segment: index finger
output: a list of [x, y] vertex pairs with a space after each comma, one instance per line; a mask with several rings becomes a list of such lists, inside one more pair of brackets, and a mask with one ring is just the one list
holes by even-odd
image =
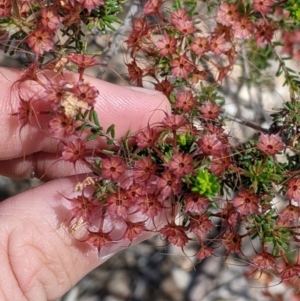
[[[85, 78], [100, 91], [96, 101], [95, 108], [98, 114], [101, 125], [105, 129], [114, 123], [116, 134], [116, 139], [120, 138], [126, 134], [128, 130], [134, 132], [148, 125], [161, 121], [165, 115], [165, 112], [170, 112], [170, 106], [168, 101], [164, 95], [158, 92], [139, 88], [131, 87], [118, 86], [87, 76]], [[12, 92], [11, 86], [20, 78], [21, 72], [20, 70], [5, 68], [0, 68], [1, 76], [0, 115], [0, 141], [5, 141], [0, 149], [0, 161], [4, 161], [0, 165], [4, 166], [4, 162], [14, 159], [21, 160], [29, 155], [39, 154], [39, 160], [43, 160], [43, 154], [52, 154], [55, 156], [57, 152], [57, 139], [51, 138], [49, 134], [39, 128], [28, 125], [21, 127], [16, 116], [11, 115], [17, 111], [19, 102], [19, 93]], [[38, 93], [41, 86], [26, 86], [23, 89], [22, 93], [31, 92], [33, 91]], [[76, 79], [76, 75], [69, 74], [68, 77]], [[10, 172], [10, 176], [14, 176], [13, 172]], [[0, 168], [0, 174], [2, 171], [4, 167]], [[5, 163], [6, 169], [8, 169], [7, 163]], [[30, 168], [27, 163], [26, 168]]]

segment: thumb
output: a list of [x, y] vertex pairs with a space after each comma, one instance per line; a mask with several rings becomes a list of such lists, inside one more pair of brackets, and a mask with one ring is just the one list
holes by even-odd
[[[70, 217], [70, 202], [63, 195], [70, 197], [74, 196], [73, 189], [77, 180], [73, 178], [52, 181], [7, 200], [0, 204], [0, 242], [0, 260], [1, 264], [0, 283], [0, 300], [7, 300], [31, 301], [40, 300], [54, 300], [60, 297], [85, 275], [102, 263], [118, 251], [127, 247], [130, 243], [124, 240], [120, 240], [106, 245], [98, 252], [96, 248], [76, 239], [68, 232], [66, 222]], [[136, 239], [131, 244], [135, 244], [151, 236], [151, 232], [147, 232]], [[118, 225], [116, 223], [113, 235], [118, 236]]]

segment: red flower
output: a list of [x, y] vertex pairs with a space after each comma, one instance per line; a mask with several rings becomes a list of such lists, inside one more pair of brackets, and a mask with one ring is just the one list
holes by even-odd
[[259, 19], [257, 23], [256, 24], [256, 31], [254, 35], [254, 37], [258, 46], [262, 46], [266, 45], [270, 43], [273, 37], [274, 33], [276, 29], [276, 26], [272, 23], [264, 19]]
[[112, 243], [113, 242], [112, 239], [109, 234], [111, 233], [106, 233], [101, 230], [97, 231], [99, 232], [95, 232], [89, 231], [88, 237], [86, 241], [88, 243], [97, 248], [98, 252], [98, 256], [100, 256], [100, 252], [103, 247]]
[[1, 18], [6, 17], [11, 15], [12, 0], [1, 0], [0, 3], [0, 16]]
[[159, 234], [160, 233], [165, 236], [166, 239], [172, 244], [182, 248], [187, 244], [189, 239], [187, 235], [183, 226], [168, 224], [163, 228], [159, 230]]
[[262, 13], [263, 14], [267, 14], [271, 12], [272, 7], [274, 3], [274, 0], [253, 0], [253, 7], [254, 11], [257, 11]]
[[181, 92], [177, 93], [176, 98], [176, 108], [180, 109], [185, 112], [189, 112], [196, 104], [196, 101], [191, 91], [184, 91], [186, 92]]
[[201, 115], [203, 118], [210, 119], [212, 120], [217, 118], [221, 109], [222, 108], [215, 103], [210, 101], [208, 101], [200, 107], [200, 111], [202, 115]]
[[75, 124], [73, 119], [68, 118], [65, 114], [61, 113], [58, 113], [56, 117], [49, 122], [49, 129], [50, 131], [55, 137], [60, 138], [64, 138], [70, 136], [75, 130]]
[[287, 191], [286, 196], [289, 200], [293, 200], [297, 202], [300, 206], [300, 177], [296, 178], [292, 178], [289, 182], [287, 187]]
[[55, 108], [59, 107], [63, 98], [65, 94], [66, 90], [64, 87], [65, 83], [63, 82], [58, 83], [60, 84], [55, 84], [51, 83], [48, 85], [47, 85], [45, 90], [44, 91], [44, 98], [47, 102], [51, 103], [52, 107]]
[[[216, 66], [218, 71], [218, 74], [217, 81], [221, 83], [227, 76], [230, 71], [232, 70], [233, 66], [231, 65], [225, 66], [223, 67], [219, 65], [220, 66]], [[228, 52], [225, 54], [228, 55]]]
[[43, 53], [52, 49], [54, 45], [53, 36], [51, 32], [43, 28], [39, 28], [35, 30], [28, 36], [28, 37], [26, 41], [28, 45], [36, 55], [42, 55]]
[[102, 174], [101, 172], [102, 177], [106, 179], [110, 179], [114, 181], [117, 181], [124, 173], [126, 169], [126, 166], [119, 157], [108, 157], [110, 158], [103, 159], [102, 162]]
[[269, 135], [267, 134], [263, 134], [263, 132], [260, 136], [257, 148], [261, 151], [271, 156], [273, 156], [277, 154], [285, 148], [285, 144], [282, 141], [278, 134], [274, 135], [274, 134]]
[[[141, 49], [140, 45], [139, 45], [141, 41], [141, 34], [139, 32], [135, 31], [131, 31], [131, 32], [128, 38], [125, 42], [127, 45], [127, 46], [129, 49], [132, 48], [132, 53]], [[128, 69], [130, 68], [134, 69], [136, 64], [133, 66], [128, 66], [127, 64]]]
[[146, 187], [141, 184], [133, 182], [128, 188], [127, 186], [125, 191], [126, 195], [130, 200], [132, 204], [136, 204], [141, 196], [145, 195], [146, 193]]
[[84, 195], [80, 195], [80, 196], [69, 199], [71, 207], [71, 212], [73, 216], [72, 218], [76, 218], [77, 220], [81, 220], [81, 219], [85, 222], [91, 222], [92, 217], [95, 216], [96, 211], [100, 210], [103, 206], [98, 202], [95, 203], [95, 199], [86, 197]]
[[203, 54], [209, 50], [209, 42], [207, 38], [203, 37], [196, 37], [193, 41], [190, 46], [193, 52], [198, 55], [202, 55]]
[[290, 227], [294, 226], [296, 222], [291, 220], [283, 219], [280, 215], [278, 219], [277, 217], [276, 224], [277, 226]]
[[81, 3], [84, 8], [88, 10], [88, 12], [92, 12], [90, 11], [98, 6], [104, 5], [105, 4], [104, 0], [76, 0], [80, 3]]
[[272, 255], [266, 252], [262, 252], [260, 253], [255, 255], [251, 260], [251, 264], [257, 268], [261, 271], [264, 271], [268, 269], [274, 269], [275, 267], [276, 262], [276, 258]]
[[218, 176], [221, 176], [228, 168], [231, 163], [231, 158], [227, 152], [225, 151], [219, 156], [213, 156], [209, 167], [209, 170], [213, 173]]
[[220, 126], [214, 125], [210, 123], [207, 123], [206, 126], [207, 126], [207, 130], [212, 134], [216, 134], [219, 138], [222, 138], [222, 141], [227, 141], [228, 136], [224, 131], [224, 129]]
[[154, 146], [158, 137], [158, 135], [157, 131], [152, 128], [147, 127], [147, 128], [139, 132], [136, 138], [136, 143], [139, 148], [145, 148], [149, 147]]
[[212, 256], [213, 254], [214, 249], [210, 247], [206, 246], [202, 247], [201, 247], [197, 253], [196, 256], [199, 261], [201, 261], [206, 258]]
[[243, 39], [247, 39], [251, 37], [255, 29], [254, 23], [252, 23], [247, 17], [243, 17], [236, 22], [234, 22], [233, 27], [234, 35], [236, 38]]
[[24, 1], [18, 1], [16, 2], [18, 6], [18, 11], [20, 16], [25, 19], [26, 18], [27, 18], [32, 11], [32, 6], [31, 2], [36, 2], [35, 0], [31, 1], [27, 0], [28, 1], [24, 0], [26, 1], [22, 0]]
[[63, 160], [75, 163], [76, 162], [80, 159], [82, 159], [84, 155], [85, 149], [85, 147], [82, 140], [80, 138], [76, 138], [76, 139], [68, 143], [63, 149], [62, 156]]
[[189, 212], [192, 213], [202, 214], [210, 204], [210, 201], [206, 198], [197, 194], [196, 194], [190, 193], [192, 194], [188, 194], [185, 198], [185, 201], [184, 212], [187, 213]]
[[236, 253], [240, 252], [241, 248], [241, 238], [239, 234], [233, 231], [229, 231], [229, 230], [223, 235], [222, 239], [222, 243], [227, 250], [228, 251], [231, 253]]
[[195, 233], [199, 238], [199, 239], [204, 240], [206, 233], [212, 229], [213, 225], [212, 221], [209, 218], [207, 214], [201, 214], [203, 215], [192, 217], [191, 216], [190, 223], [190, 228], [191, 232]]
[[166, 171], [162, 173], [157, 183], [157, 188], [160, 192], [160, 194], [164, 199], [171, 196], [171, 195], [175, 195], [179, 193], [181, 190], [181, 185], [177, 178], [174, 174], [169, 171]]
[[232, 229], [236, 227], [239, 224], [240, 220], [240, 215], [236, 210], [232, 203], [227, 203], [224, 207], [221, 212], [221, 215], [223, 223], [230, 227]]
[[298, 279], [300, 274], [300, 266], [299, 264], [295, 264], [290, 266], [289, 266], [283, 270], [280, 274], [280, 278], [284, 281], [287, 280], [293, 280], [293, 278]]
[[128, 69], [129, 77], [132, 83], [133, 83], [138, 86], [142, 86], [142, 82], [143, 70], [140, 68], [139, 68], [134, 59], [134, 61], [132, 63], [128, 64], [126, 64]]
[[296, 40], [300, 40], [299, 39], [300, 30], [296, 30], [298, 31], [289, 32], [287, 31], [283, 32], [283, 37], [282, 37], [284, 46], [283, 44], [282, 52], [287, 54], [291, 56], [293, 55], [294, 49], [294, 43], [298, 41]]
[[213, 36], [223, 36], [226, 41], [229, 41], [234, 40], [234, 34], [233, 36], [232, 26], [227, 26], [217, 22], [212, 33], [210, 34]]
[[174, 153], [170, 161], [168, 163], [169, 170], [178, 178], [184, 176], [184, 175], [192, 173], [194, 169], [193, 162], [193, 156], [189, 154], [185, 153]]
[[211, 135], [204, 135], [199, 139], [197, 143], [204, 154], [209, 155], [220, 156], [223, 154], [224, 150], [224, 146], [220, 140], [219, 140], [215, 134]]
[[174, 23], [175, 28], [179, 31], [185, 35], [189, 35], [194, 33], [196, 30], [195, 26], [194, 25], [193, 21], [185, 20], [177, 20], [176, 25]]
[[297, 221], [299, 219], [300, 215], [300, 208], [291, 204], [287, 206], [281, 211], [280, 216], [281, 219], [291, 221]]
[[159, 91], [163, 93], [169, 98], [174, 88], [174, 86], [166, 79], [165, 79], [160, 82], [159, 82], [154, 85], [155, 89], [155, 90]]
[[156, 216], [161, 212], [162, 212], [163, 207], [164, 208], [158, 196], [157, 195], [149, 194], [148, 195], [142, 196], [139, 199], [137, 205], [139, 209], [139, 212], [148, 217], [153, 219]]
[[162, 0], [148, 0], [145, 5], [144, 8], [144, 12], [146, 15], [149, 14], [156, 14], [158, 13], [160, 8], [162, 4]]
[[155, 44], [156, 47], [158, 48], [160, 55], [164, 57], [165, 56], [173, 54], [176, 52], [176, 48], [177, 42], [176, 38], [170, 36], [166, 34], [164, 34], [161, 39], [158, 40]]
[[246, 215], [256, 213], [258, 213], [259, 209], [259, 200], [255, 193], [252, 191], [244, 190], [240, 190], [242, 191], [239, 191], [237, 196], [233, 199], [233, 204], [237, 211], [242, 215]]
[[34, 110], [32, 106], [31, 101], [26, 101], [22, 98], [20, 96], [20, 101], [18, 107], [18, 111], [17, 115], [18, 117], [18, 121], [21, 126], [25, 126], [27, 124], [31, 124], [32, 120], [35, 116]]
[[62, 19], [61, 18], [54, 9], [50, 8], [45, 8], [41, 10], [41, 22], [45, 29], [49, 30], [50, 31], [54, 31], [58, 28], [61, 23]]
[[185, 119], [182, 115], [177, 115], [173, 114], [171, 115], [166, 115], [162, 122], [163, 125], [171, 130], [175, 130], [174, 131], [182, 127], [187, 124], [187, 123]]
[[132, 222], [127, 220], [125, 222], [127, 226], [127, 227], [124, 234], [123, 239], [128, 240], [131, 242], [137, 237], [147, 230], [147, 229], [144, 222]]
[[217, 15], [217, 20], [223, 24], [224, 25], [230, 25], [236, 21], [239, 17], [239, 13], [237, 4], [235, 3], [222, 2], [219, 8]]
[[180, 21], [190, 21], [190, 17], [187, 12], [184, 8], [182, 8], [177, 10], [176, 10], [171, 13], [171, 18], [170, 23], [176, 27]]
[[73, 53], [68, 53], [67, 58], [68, 60], [80, 68], [83, 69], [93, 66], [98, 65], [100, 64], [96, 61], [95, 56], [82, 54], [71, 52]]
[[156, 166], [153, 162], [150, 156], [148, 156], [136, 161], [135, 164], [133, 171], [133, 175], [136, 181], [139, 181], [144, 182], [150, 178], [150, 176], [154, 174], [156, 170]]
[[132, 32], [133, 34], [137, 34], [140, 37], [145, 36], [147, 35], [149, 31], [149, 27], [145, 18], [139, 17], [141, 18], [137, 18], [133, 19], [133, 23], [132, 26], [133, 30]]
[[222, 36], [214, 36], [211, 38], [210, 45], [210, 50], [216, 54], [218, 56], [219, 56], [228, 50], [228, 46], [226, 41], [224, 37]]
[[189, 74], [193, 71], [194, 67], [192, 63], [189, 60], [186, 55], [182, 55], [178, 57], [173, 59], [171, 62], [171, 68], [172, 74], [174, 77], [187, 78]]
[[74, 95], [76, 96], [79, 101], [82, 101], [86, 103], [90, 106], [92, 106], [95, 104], [97, 96], [99, 95], [99, 91], [93, 86], [91, 86], [88, 82], [82, 81], [78, 81], [72, 88], [71, 90]]
[[114, 216], [121, 217], [125, 219], [127, 217], [130, 207], [131, 209], [132, 204], [130, 200], [122, 190], [121, 192], [109, 194], [107, 197], [107, 213], [108, 213]]

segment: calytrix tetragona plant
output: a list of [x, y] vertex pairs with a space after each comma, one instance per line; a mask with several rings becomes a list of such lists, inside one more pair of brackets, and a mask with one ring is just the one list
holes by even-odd
[[[99, 253], [104, 246], [116, 243], [105, 226], [118, 224], [123, 231], [118, 240], [128, 240], [128, 245], [144, 231], [153, 231], [162, 235], [166, 241], [183, 249], [190, 240], [198, 241], [200, 246], [196, 256], [200, 260], [215, 254], [217, 248], [226, 255], [235, 254], [261, 273], [269, 270], [283, 281], [291, 281], [300, 274], [300, 265], [292, 252], [298, 248], [300, 202], [299, 130], [300, 126], [299, 75], [288, 66], [284, 52], [299, 61], [300, 41], [299, 37], [300, 5], [295, 1], [255, 0], [239, 1], [172, 1], [148, 0], [139, 15], [132, 18], [132, 28], [126, 41], [129, 57], [127, 64], [129, 79], [133, 85], [151, 87], [165, 94], [173, 109], [160, 123], [145, 128], [131, 136], [130, 132], [120, 141], [116, 141], [114, 125], [104, 130], [93, 107], [100, 92], [86, 80], [84, 73], [87, 68], [101, 64], [98, 54], [89, 54], [84, 40], [89, 30], [104, 32], [121, 22], [115, 15], [121, 11], [121, 1], [87, 0], [25, 1], [0, 1], [0, 29], [5, 51], [13, 54], [24, 51], [28, 54], [30, 63], [12, 89], [18, 90], [20, 101], [18, 111], [11, 114], [20, 121], [20, 127], [37, 126], [46, 121], [48, 134], [57, 139], [61, 147], [60, 159], [75, 164], [79, 161], [89, 168], [93, 174], [75, 187], [82, 195], [69, 199], [72, 209], [68, 226], [72, 234], [82, 228], [86, 229], [85, 241], [96, 247]], [[269, 129], [263, 129], [246, 121], [245, 124], [261, 131], [251, 140], [242, 144], [225, 131], [224, 88], [235, 65], [241, 65], [248, 80], [237, 85], [259, 86], [264, 79], [261, 71], [270, 66], [271, 60], [278, 65], [277, 75], [283, 75], [291, 97], [271, 115], [273, 123]], [[100, 138], [106, 139], [107, 150], [96, 150], [91, 154], [85, 147], [86, 142]], [[23, 96], [22, 87], [32, 82], [40, 86], [41, 92]], [[244, 246], [249, 239], [253, 241], [253, 253], [245, 252]], [[279, 207], [274, 200], [278, 195], [283, 199]], [[67, 70], [77, 70], [78, 77], [71, 76]], [[284, 154], [284, 160], [278, 160], [278, 154]], [[164, 213], [166, 221], [157, 220]]]

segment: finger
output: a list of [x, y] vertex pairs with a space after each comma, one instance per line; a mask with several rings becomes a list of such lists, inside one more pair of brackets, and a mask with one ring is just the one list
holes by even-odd
[[[70, 216], [70, 203], [62, 195], [72, 198], [74, 196], [73, 189], [76, 179], [67, 179], [55, 180], [36, 188], [9, 199], [0, 204], [0, 230], [0, 260], [1, 264], [0, 283], [0, 295], [6, 296], [5, 300], [54, 300], [60, 297], [85, 275], [118, 251], [128, 246], [128, 241], [113, 242], [101, 248], [100, 253], [92, 246], [85, 242], [78, 241], [67, 231], [65, 222]], [[110, 235], [120, 238], [119, 234], [124, 230], [116, 223], [114, 232]], [[151, 236], [151, 231], [134, 240], [133, 244]]]
[[64, 161], [55, 154], [40, 152], [29, 155], [25, 157], [12, 159], [3, 161], [0, 161], [0, 174], [7, 177], [14, 178], [26, 179], [35, 177], [43, 181], [46, 181], [57, 178], [65, 177], [78, 174], [90, 174], [91, 170], [83, 163], [80, 161], [76, 162], [75, 164], [70, 162]]
[[[116, 134], [116, 138], [124, 137], [129, 130], [134, 132], [150, 124], [160, 121], [164, 116], [164, 112], [170, 112], [170, 106], [165, 96], [157, 92], [139, 88], [117, 86], [97, 79], [86, 76], [85, 79], [89, 81], [91, 85], [95, 86], [99, 91], [99, 95], [96, 103], [95, 108], [99, 115], [100, 122], [104, 129], [107, 129], [110, 125], [115, 124]], [[0, 71], [3, 75], [1, 79], [0, 118], [0, 137], [1, 141], [5, 141], [0, 150], [0, 160], [4, 160], [21, 157], [41, 151], [53, 153], [57, 152], [57, 141], [49, 136], [38, 128], [27, 125], [21, 128], [18, 123], [17, 117], [10, 114], [17, 112], [19, 101], [19, 93], [11, 89], [13, 83], [14, 83], [20, 78], [20, 71], [15, 69], [1, 68]], [[22, 88], [22, 95], [32, 92], [38, 93], [40, 88], [37, 84], [33, 83]], [[75, 82], [78, 75], [69, 73], [67, 78], [72, 78]], [[100, 143], [100, 147], [104, 145]]]

